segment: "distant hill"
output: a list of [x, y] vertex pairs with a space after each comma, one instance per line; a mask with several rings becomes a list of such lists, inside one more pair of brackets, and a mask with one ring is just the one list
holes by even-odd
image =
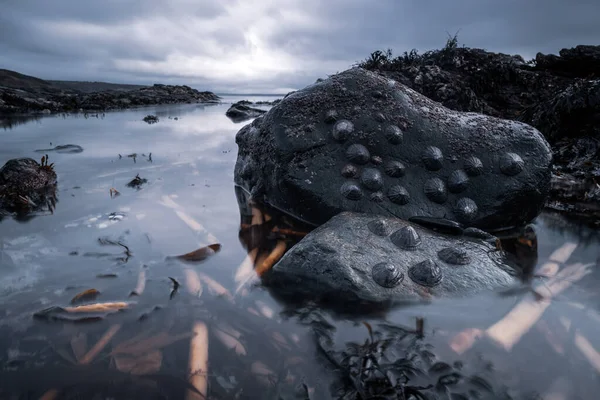
[[140, 89], [149, 86], [145, 85], [118, 84], [103, 82], [70, 81], [52, 80], [45, 80], [35, 77], [22, 74], [15, 71], [4, 69], [0, 69], [0, 87], [23, 90], [30, 92], [44, 92], [48, 93], [65, 92], [77, 92], [87, 94], [101, 92], [120, 92]]
[[118, 84], [102, 82], [70, 81], [48, 80], [47, 82], [58, 88], [69, 91], [78, 91], [84, 93], [91, 93], [109, 91], [127, 91], [140, 89], [149, 86], [144, 85], [122, 84]]
[[34, 77], [26, 75], [13, 71], [4, 69], [0, 69], [0, 86], [7, 87], [13, 89], [19, 89], [31, 92], [48, 91], [55, 91], [56, 89], [50, 82]]
[[10, 115], [34, 113], [71, 112], [87, 111], [94, 112], [162, 104], [220, 103], [220, 97], [211, 92], [206, 91], [202, 92], [185, 85], [173, 85], [155, 84], [151, 86], [97, 82], [45, 80], [4, 69], [0, 69], [0, 115]]

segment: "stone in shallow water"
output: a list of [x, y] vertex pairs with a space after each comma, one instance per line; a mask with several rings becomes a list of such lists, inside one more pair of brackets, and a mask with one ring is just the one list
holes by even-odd
[[[519, 225], [536, 217], [542, 209], [550, 187], [551, 149], [539, 131], [526, 124], [477, 114], [452, 111], [406, 87], [374, 73], [358, 68], [353, 68], [291, 94], [263, 115], [239, 131], [236, 138], [239, 149], [235, 172], [235, 182], [270, 205], [308, 223], [319, 226], [341, 211], [356, 211], [408, 219], [412, 217], [433, 217], [456, 221], [488, 231]], [[350, 181], [364, 193], [360, 198], [338, 189]], [[253, 172], [250, 177], [241, 175], [245, 165], [250, 165]], [[400, 196], [389, 195], [391, 188], [404, 188]], [[384, 195], [371, 196], [371, 185]], [[365, 172], [376, 179], [360, 180]], [[331, 112], [335, 108], [336, 122], [332, 123]], [[314, 128], [307, 132], [306, 125]]]
[[310, 233], [287, 252], [271, 271], [263, 276], [265, 284], [277, 293], [298, 299], [307, 296], [312, 299], [322, 299], [346, 303], [356, 300], [363, 302], [386, 303], [390, 301], [415, 300], [432, 296], [468, 296], [479, 292], [507, 288], [519, 281], [503, 251], [495, 251], [494, 245], [483, 240], [464, 236], [438, 233], [403, 220], [360, 213], [342, 212]]

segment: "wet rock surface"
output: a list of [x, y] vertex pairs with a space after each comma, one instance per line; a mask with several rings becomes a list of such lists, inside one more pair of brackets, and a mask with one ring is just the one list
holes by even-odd
[[289, 95], [262, 117], [256, 119], [238, 132], [236, 139], [239, 149], [235, 172], [236, 183], [250, 191], [254, 197], [309, 223], [320, 225], [341, 211], [364, 212], [407, 219], [414, 217], [432, 217], [455, 221], [462, 225], [494, 230], [521, 224], [537, 216], [543, 205], [550, 187], [551, 149], [539, 131], [525, 124], [476, 114], [452, 111], [401, 84], [360, 68], [354, 68]]
[[233, 104], [226, 112], [226, 116], [234, 122], [240, 122], [254, 118], [266, 113], [266, 110], [264, 110], [249, 106], [254, 103], [246, 101], [240, 101]]
[[47, 161], [42, 165], [30, 158], [20, 158], [7, 161], [0, 170], [0, 216], [13, 213], [23, 216], [47, 207], [52, 208], [56, 202], [56, 192], [57, 176], [51, 165], [47, 165]]
[[403, 220], [359, 213], [343, 212], [314, 230], [287, 252], [284, 256], [263, 279], [266, 285], [285, 296], [300, 297], [309, 295], [311, 299], [318, 298], [325, 301], [344, 299], [345, 303], [356, 301], [360, 303], [385, 303], [397, 301], [427, 299], [433, 296], [461, 296], [470, 295], [483, 291], [509, 287], [518, 281], [517, 275], [505, 254], [493, 246], [494, 238], [483, 240], [467, 231], [462, 236], [440, 234]]
[[555, 168], [554, 173], [557, 181], [571, 180], [573, 190], [565, 189], [564, 184], [552, 185], [550, 208], [588, 218], [592, 223], [600, 224], [600, 214], [597, 209], [596, 184], [600, 183], [600, 156], [598, 141], [600, 134], [600, 46], [582, 45], [561, 50], [558, 55], [538, 53], [533, 61], [525, 62], [522, 57], [489, 52], [481, 49], [458, 47], [456, 41], [450, 40], [445, 48], [418, 55], [415, 51], [396, 57], [381, 51], [376, 52], [359, 65], [398, 81], [453, 110], [477, 112], [498, 117], [521, 121], [533, 126], [544, 135], [553, 147]]

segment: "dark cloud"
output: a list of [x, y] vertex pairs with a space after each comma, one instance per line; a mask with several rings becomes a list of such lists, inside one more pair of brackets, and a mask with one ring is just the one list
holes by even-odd
[[310, 84], [316, 79], [345, 69], [365, 58], [374, 50], [392, 48], [396, 54], [416, 48], [420, 52], [444, 46], [448, 34], [458, 33], [460, 44], [532, 58], [538, 52], [557, 53], [561, 48], [600, 42], [600, 3], [596, 0], [341, 0], [256, 0], [252, 1], [226, 0], [86, 0], [3, 0], [0, 15], [0, 66], [48, 79], [98, 80], [138, 83], [183, 83], [209, 90], [243, 92], [282, 92]]

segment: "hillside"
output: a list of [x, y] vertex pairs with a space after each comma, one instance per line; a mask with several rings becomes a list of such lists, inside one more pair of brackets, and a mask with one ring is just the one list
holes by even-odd
[[169, 85], [155, 84], [150, 86], [108, 83], [104, 82], [58, 81], [48, 81], [9, 70], [0, 69], [0, 115], [38, 113], [90, 111], [102, 111], [163, 104], [200, 103], [215, 103], [220, 101], [220, 97], [211, 92], [201, 92], [186, 85]]
[[55, 87], [49, 82], [35, 77], [22, 74], [15, 71], [0, 69], [0, 87], [4, 87], [14, 89], [19, 89], [31, 92], [53, 92], [61, 89]]
[[69, 91], [76, 91], [84, 93], [91, 93], [109, 91], [127, 91], [140, 89], [148, 86], [143, 85], [123, 84], [119, 84], [103, 82], [77, 81], [71, 81], [49, 80], [48, 82], [55, 87]]

